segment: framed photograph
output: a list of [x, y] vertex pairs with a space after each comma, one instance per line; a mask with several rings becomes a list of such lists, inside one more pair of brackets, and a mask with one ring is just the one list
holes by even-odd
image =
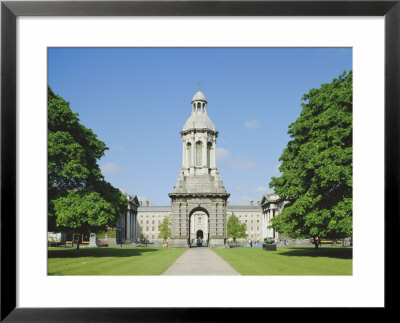
[[[236, 310], [265, 310], [271, 308], [331, 307], [348, 308], [391, 308], [388, 289], [390, 255], [397, 253], [389, 239], [398, 233], [399, 158], [400, 10], [400, 1], [165, 1], [1, 1], [1, 185], [1, 320], [8, 322], [33, 321], [98, 321], [102, 322], [195, 320], [214, 321], [235, 320]], [[187, 191], [179, 181], [183, 176], [211, 174], [218, 179], [212, 135], [225, 122], [224, 132], [235, 137], [234, 125], [241, 123], [246, 131], [255, 131], [268, 117], [269, 110], [253, 110], [253, 117], [240, 110], [242, 105], [248, 114], [251, 100], [260, 91], [274, 91], [274, 84], [280, 84], [280, 97], [274, 101], [276, 113], [286, 113], [284, 100], [293, 90], [290, 84], [319, 80], [317, 73], [326, 70], [340, 56], [340, 65], [352, 71], [354, 106], [352, 139], [354, 182], [352, 197], [354, 250], [351, 274], [298, 273], [246, 274], [238, 277], [204, 276], [131, 276], [107, 274], [100, 276], [79, 272], [58, 271], [48, 265], [47, 205], [48, 143], [48, 85], [53, 86], [55, 100], [59, 89], [82, 80], [93, 86], [80, 93], [82, 105], [98, 94], [113, 90], [114, 98], [107, 106], [116, 108], [106, 113], [99, 99], [91, 111], [77, 110], [83, 119], [95, 122], [97, 113], [102, 120], [99, 127], [107, 128], [115, 114], [123, 114], [127, 120], [118, 119], [123, 133], [110, 126], [104, 133], [116, 133], [111, 141], [114, 149], [122, 152], [129, 143], [137, 148], [130, 159], [145, 159], [141, 153], [152, 157], [151, 174], [142, 175], [166, 179], [160, 174], [171, 167], [165, 151], [157, 158], [157, 140], [166, 140], [171, 152], [182, 150], [182, 167], [175, 185], [171, 181], [171, 207], [179, 209]], [[162, 122], [151, 123], [151, 114], [140, 114], [138, 110], [118, 109], [127, 99], [120, 99], [134, 86], [144, 95], [130, 95], [129, 99], [146, 109], [160, 105], [156, 109], [171, 108], [173, 104], [164, 100], [191, 101], [191, 113], [206, 113], [208, 94], [227, 109], [215, 112], [217, 129], [209, 118], [189, 119], [184, 126], [171, 113], [163, 112], [163, 120], [175, 128], [177, 149], [161, 133], [165, 128]], [[218, 233], [218, 220], [213, 227], [209, 221], [213, 213], [203, 205], [200, 198], [190, 207], [193, 218], [186, 241], [176, 234], [168, 243], [180, 247], [190, 244], [224, 246], [225, 242]], [[155, 229], [139, 232], [130, 217], [121, 217], [113, 240], [137, 243], [158, 243]], [[219, 158], [239, 176], [239, 169], [255, 168], [256, 161], [233, 155], [227, 148], [219, 148]], [[261, 133], [260, 142], [236, 136], [237, 145], [255, 145], [265, 153], [278, 138]], [[204, 148], [201, 140], [192, 142], [189, 121], [207, 128]], [[68, 240], [105, 246], [103, 239], [74, 233]], [[229, 195], [219, 187], [213, 194], [217, 217]], [[231, 194], [230, 213], [240, 214], [240, 195]], [[107, 159], [101, 165], [103, 173], [118, 173], [118, 165]], [[287, 56], [286, 65], [261, 64], [262, 59]], [[264, 232], [246, 237], [246, 244], [258, 246], [258, 240], [270, 234]], [[130, 196], [129, 208], [145, 203], [145, 197]], [[152, 126], [156, 130], [152, 142], [139, 134]], [[204, 80], [215, 87], [207, 93], [207, 84], [184, 84]], [[139, 144], [122, 137], [134, 131]], [[263, 186], [253, 188], [253, 194], [270, 193]], [[300, 77], [289, 80], [291, 74], [285, 71], [296, 71]], [[234, 92], [239, 101], [226, 100]], [[136, 57], [136, 65], [130, 65], [129, 57]], [[248, 195], [246, 202], [259, 203]], [[135, 72], [141, 76], [134, 80], [130, 75]], [[310, 52], [317, 59], [307, 60]], [[205, 71], [216, 76], [206, 78]], [[286, 237], [278, 243], [288, 244]]]

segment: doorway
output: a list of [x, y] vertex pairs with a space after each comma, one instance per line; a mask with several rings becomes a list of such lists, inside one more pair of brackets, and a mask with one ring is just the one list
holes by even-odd
[[203, 239], [204, 238], [204, 234], [202, 230], [198, 230], [196, 234], [196, 240], [198, 238]]

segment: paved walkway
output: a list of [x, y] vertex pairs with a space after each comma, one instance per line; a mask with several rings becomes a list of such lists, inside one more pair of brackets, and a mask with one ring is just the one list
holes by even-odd
[[239, 275], [239, 273], [235, 270], [224, 260], [213, 251], [206, 247], [199, 247], [195, 248], [190, 248], [179, 257], [162, 275]]

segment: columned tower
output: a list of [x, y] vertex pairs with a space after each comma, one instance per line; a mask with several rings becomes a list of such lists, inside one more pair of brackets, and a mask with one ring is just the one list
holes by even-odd
[[[204, 94], [199, 90], [193, 97], [191, 103], [191, 115], [187, 120], [181, 132], [182, 144], [182, 167], [175, 186], [170, 194], [172, 207], [171, 224], [172, 235], [169, 247], [189, 247], [192, 238], [201, 235], [204, 241], [211, 247], [223, 247], [227, 236], [226, 217], [227, 200], [229, 196], [224, 187], [216, 166], [216, 141], [218, 134], [213, 123], [207, 114], [207, 101]], [[206, 214], [207, 222], [206, 237], [203, 232], [191, 232], [191, 224], [195, 219], [195, 213], [200, 217], [200, 213]]]

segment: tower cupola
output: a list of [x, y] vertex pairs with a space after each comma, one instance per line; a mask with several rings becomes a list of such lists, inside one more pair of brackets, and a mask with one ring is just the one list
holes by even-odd
[[206, 110], [207, 101], [205, 96], [199, 89], [194, 95], [191, 102], [192, 106], [192, 111], [201, 112], [205, 112]]

